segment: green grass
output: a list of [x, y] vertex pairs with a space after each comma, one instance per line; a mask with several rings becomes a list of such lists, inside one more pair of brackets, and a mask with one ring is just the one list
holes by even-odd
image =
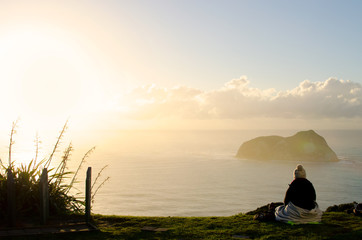
[[[227, 217], [143, 217], [121, 216], [114, 216], [94, 215], [94, 221], [101, 231], [95, 232], [78, 233], [38, 236], [29, 239], [85, 239], [89, 240], [94, 239], [242, 239], [242, 237], [248, 237], [251, 239], [287, 239], [302, 240], [307, 239], [362, 239], [362, 217], [358, 217], [344, 212], [328, 212], [323, 215], [322, 224], [314, 225], [293, 225], [277, 222], [259, 222], [253, 219], [252, 215], [243, 214]], [[146, 226], [165, 228], [170, 229], [165, 232], [161, 232], [145, 231], [141, 229]]]

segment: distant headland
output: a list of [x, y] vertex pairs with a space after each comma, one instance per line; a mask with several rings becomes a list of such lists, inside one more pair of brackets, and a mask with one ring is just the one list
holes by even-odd
[[272, 136], [266, 136], [258, 137], [243, 143], [238, 150], [236, 157], [240, 158], [260, 160], [279, 160], [302, 161], [329, 162], [334, 161], [338, 161], [338, 158], [336, 154], [328, 145], [324, 138], [312, 130], [307, 131], [301, 131], [290, 137]]

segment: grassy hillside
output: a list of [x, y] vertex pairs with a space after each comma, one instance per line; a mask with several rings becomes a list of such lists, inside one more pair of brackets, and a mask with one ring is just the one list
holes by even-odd
[[291, 225], [278, 222], [259, 222], [254, 220], [252, 215], [243, 214], [227, 217], [143, 217], [121, 216], [108, 216], [98, 215], [94, 216], [94, 220], [101, 231], [96, 232], [76, 233], [69, 234], [49, 235], [41, 237], [37, 236], [29, 239], [85, 239], [89, 240], [94, 239], [296, 239], [362, 239], [362, 217], [358, 217], [344, 212], [328, 212], [323, 215], [322, 224], [314, 225]]

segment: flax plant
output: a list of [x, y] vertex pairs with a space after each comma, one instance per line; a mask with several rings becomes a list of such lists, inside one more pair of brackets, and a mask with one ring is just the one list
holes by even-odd
[[[86, 160], [94, 150], [93, 146], [83, 157], [80, 162], [76, 171], [68, 171], [68, 165], [73, 149], [71, 142], [63, 153], [57, 166], [53, 167], [51, 164], [60, 148], [62, 139], [66, 131], [68, 122], [65, 123], [48, 158], [38, 161], [39, 145], [40, 142], [38, 136], [36, 136], [35, 145], [35, 157], [27, 164], [22, 164], [16, 167], [15, 161], [11, 159], [14, 142], [14, 136], [16, 133], [17, 121], [13, 123], [10, 135], [9, 154], [9, 161], [6, 167], [0, 158], [0, 216], [7, 216], [7, 172], [11, 171], [13, 175], [16, 197], [16, 213], [18, 217], [27, 217], [37, 215], [40, 209], [40, 205], [39, 182], [43, 167], [48, 169], [49, 205], [50, 215], [61, 215], [75, 213], [84, 213], [85, 204], [84, 201], [70, 194], [70, 192], [77, 180], [77, 176], [82, 166]], [[96, 190], [92, 197], [104, 183], [104, 181]], [[98, 175], [103, 171], [104, 167]]]

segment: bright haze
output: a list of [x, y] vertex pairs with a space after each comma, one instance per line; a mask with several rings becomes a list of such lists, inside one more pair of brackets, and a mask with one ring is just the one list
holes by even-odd
[[1, 1], [0, 10], [0, 105], [1, 109], [0, 128], [9, 132], [12, 122], [18, 118], [34, 132], [38, 129], [59, 129], [68, 118], [73, 129], [270, 129], [331, 129], [360, 128], [362, 121], [362, 44], [361, 17], [362, 5], [361, 1], [231, 1], [198, 0], [194, 1], [139, 1]]

